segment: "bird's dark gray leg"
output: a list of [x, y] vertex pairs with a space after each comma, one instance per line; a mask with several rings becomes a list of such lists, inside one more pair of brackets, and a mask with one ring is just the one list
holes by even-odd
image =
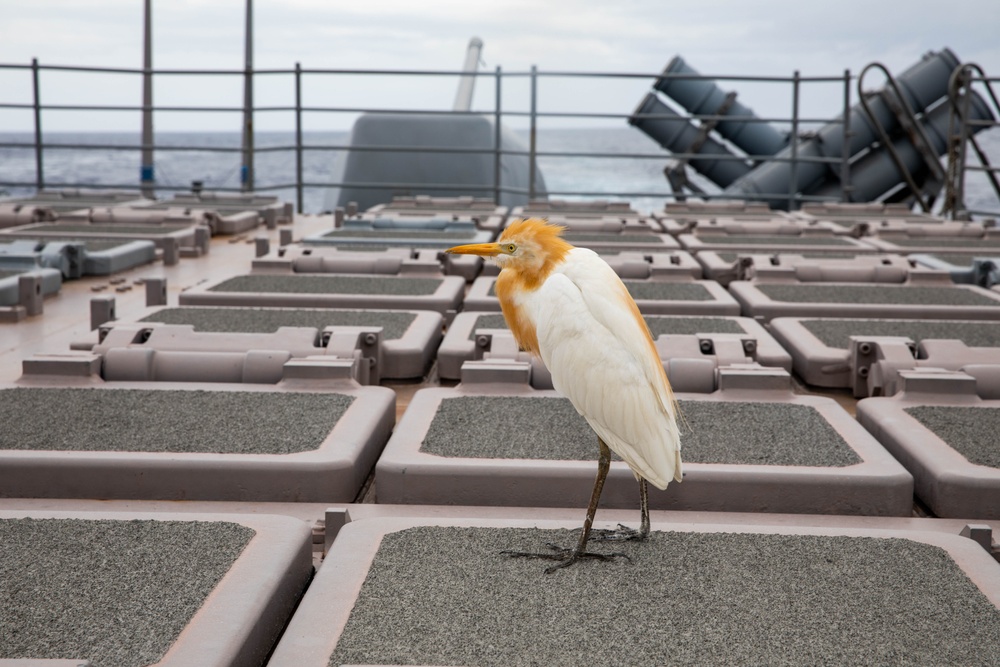
[[650, 521], [648, 503], [648, 484], [645, 478], [640, 478], [640, 508], [641, 514], [640, 533], [641, 539], [645, 539], [649, 536], [650, 530]]
[[587, 545], [603, 488], [610, 465], [611, 454], [609, 449], [602, 439], [598, 438], [600, 450], [598, 465], [598, 472], [584, 524], [581, 530], [579, 541], [575, 549], [564, 548], [550, 543], [546, 545], [553, 551], [544, 553], [524, 552], [506, 550], [500, 553], [514, 557], [543, 559], [556, 561], [556, 563], [545, 570], [547, 574], [568, 566], [582, 559], [609, 560], [619, 557], [628, 559], [627, 555], [620, 553], [603, 554], [585, 551]]
[[604, 530], [594, 531], [594, 539], [598, 541], [639, 541], [647, 539], [650, 533], [650, 523], [648, 505], [648, 482], [640, 476], [639, 480], [640, 494], [640, 528], [636, 530], [619, 523], [617, 530]]

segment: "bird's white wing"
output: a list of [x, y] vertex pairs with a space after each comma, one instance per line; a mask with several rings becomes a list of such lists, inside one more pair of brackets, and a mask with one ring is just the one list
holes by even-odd
[[665, 488], [671, 479], [679, 480], [681, 473], [679, 442], [672, 397], [655, 350], [649, 342], [644, 324], [634, 311], [624, 286], [611, 268], [592, 251], [576, 248], [538, 290], [521, 297], [522, 305], [535, 324], [541, 356], [552, 375], [555, 388], [567, 396], [600, 437], [640, 475], [659, 488]]

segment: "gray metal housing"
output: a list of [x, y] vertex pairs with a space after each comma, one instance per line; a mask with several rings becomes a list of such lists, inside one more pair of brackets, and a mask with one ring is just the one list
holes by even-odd
[[[355, 201], [359, 210], [390, 201], [395, 196], [428, 193], [438, 196], [492, 197], [494, 193], [494, 156], [495, 128], [492, 120], [476, 115], [447, 115], [417, 116], [410, 114], [369, 114], [361, 115], [354, 125], [349, 142], [351, 146], [379, 147], [425, 148], [429, 151], [351, 150], [341, 153], [332, 168], [333, 182], [345, 184], [327, 191], [325, 206], [329, 211]], [[500, 160], [502, 186], [524, 190], [529, 190], [529, 161], [525, 155], [501, 154]], [[501, 150], [528, 151], [524, 142], [508, 128], [500, 126], [500, 146]], [[498, 204], [505, 207], [528, 204], [528, 195], [500, 191]], [[541, 197], [546, 191], [542, 173], [536, 169], [535, 193]], [[361, 184], [385, 184], [384, 187], [361, 187]], [[447, 152], [448, 147], [461, 152]], [[476, 148], [483, 152], [466, 152]]]

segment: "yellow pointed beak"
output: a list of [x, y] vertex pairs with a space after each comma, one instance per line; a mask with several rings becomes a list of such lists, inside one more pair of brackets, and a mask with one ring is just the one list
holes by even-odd
[[501, 253], [501, 246], [497, 243], [483, 243], [479, 244], [472, 244], [456, 246], [448, 249], [445, 252], [449, 254], [468, 254], [486, 257], [495, 257]]

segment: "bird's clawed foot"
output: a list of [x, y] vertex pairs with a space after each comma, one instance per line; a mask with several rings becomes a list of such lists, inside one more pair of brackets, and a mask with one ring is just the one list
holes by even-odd
[[638, 530], [619, 523], [617, 529], [594, 529], [591, 535], [591, 539], [599, 541], [645, 541], [649, 536], [649, 532], [648, 528]]
[[627, 560], [631, 560], [626, 554], [618, 552], [605, 554], [583, 551], [561, 547], [550, 542], [545, 545], [553, 551], [539, 553], [508, 550], [501, 551], [502, 555], [518, 558], [542, 559], [556, 561], [556, 563], [545, 570], [546, 574], [569, 566], [581, 560], [590, 559], [588, 560], [610, 561], [616, 558], [623, 558]]

